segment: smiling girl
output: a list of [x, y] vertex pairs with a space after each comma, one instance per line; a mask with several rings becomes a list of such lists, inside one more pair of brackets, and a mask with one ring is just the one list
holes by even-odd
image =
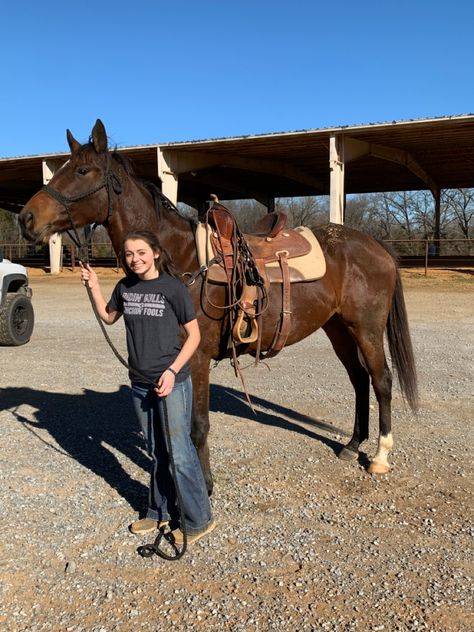
[[[152, 461], [148, 510], [145, 517], [132, 523], [129, 528], [133, 534], [142, 534], [164, 528], [169, 522], [176, 542], [183, 543], [176, 492], [171, 472], [165, 427], [165, 401], [177, 484], [182, 497], [188, 543], [195, 541], [212, 531], [215, 527], [206, 486], [195, 447], [191, 439], [192, 388], [189, 361], [200, 342], [200, 332], [193, 304], [187, 288], [176, 276], [174, 267], [166, 251], [162, 249], [155, 234], [148, 231], [137, 230], [127, 234], [123, 241], [121, 260], [127, 276], [118, 282], [108, 303], [103, 297], [95, 271], [88, 265], [81, 268], [81, 279], [84, 285], [88, 285], [100, 318], [107, 324], [113, 324], [123, 315], [125, 322], [129, 365], [156, 385], [153, 387], [137, 378], [133, 371], [129, 371], [134, 405]], [[187, 335], [184, 344], [179, 343], [181, 326]]]

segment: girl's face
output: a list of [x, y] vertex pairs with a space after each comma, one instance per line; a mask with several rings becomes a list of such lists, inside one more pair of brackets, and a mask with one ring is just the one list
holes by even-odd
[[128, 239], [124, 245], [124, 254], [126, 263], [132, 272], [134, 272], [141, 280], [147, 280], [157, 278], [159, 274], [155, 266], [155, 261], [159, 258], [159, 253], [153, 251], [146, 241], [140, 239]]

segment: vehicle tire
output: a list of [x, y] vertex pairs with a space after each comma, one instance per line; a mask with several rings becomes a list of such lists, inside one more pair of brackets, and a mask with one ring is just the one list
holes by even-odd
[[29, 341], [33, 331], [34, 325], [34, 313], [32, 304], [29, 298], [21, 294], [12, 294], [8, 294], [3, 304], [0, 308], [0, 345], [13, 346], [23, 345]]

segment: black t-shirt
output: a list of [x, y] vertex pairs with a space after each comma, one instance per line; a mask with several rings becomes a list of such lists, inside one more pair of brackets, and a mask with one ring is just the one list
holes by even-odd
[[[127, 277], [118, 282], [108, 304], [109, 310], [121, 312], [124, 317], [130, 366], [134, 368], [151, 380], [156, 380], [175, 360], [181, 349], [179, 336], [180, 326], [196, 318], [195, 310], [187, 288], [181, 281], [166, 274], [161, 274], [158, 278], [144, 281], [133, 277]], [[185, 365], [180, 371], [176, 379], [177, 383], [183, 381], [190, 375], [190, 365]], [[140, 378], [129, 371], [131, 382], [140, 382]]]

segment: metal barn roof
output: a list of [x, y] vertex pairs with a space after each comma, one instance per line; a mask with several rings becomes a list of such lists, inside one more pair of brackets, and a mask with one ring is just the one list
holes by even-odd
[[[158, 152], [168, 156], [173, 171], [179, 177], [178, 199], [193, 205], [209, 199], [210, 193], [215, 193], [222, 199], [289, 197], [294, 196], [329, 194], [330, 186], [329, 148], [331, 137], [343, 138], [345, 146], [345, 193], [357, 193], [402, 190], [465, 188], [474, 186], [474, 114], [438, 118], [401, 121], [195, 141], [117, 148], [132, 160], [137, 176], [158, 182]], [[0, 207], [16, 210], [43, 185], [43, 161], [64, 161], [68, 154], [59, 153], [0, 159]]]

